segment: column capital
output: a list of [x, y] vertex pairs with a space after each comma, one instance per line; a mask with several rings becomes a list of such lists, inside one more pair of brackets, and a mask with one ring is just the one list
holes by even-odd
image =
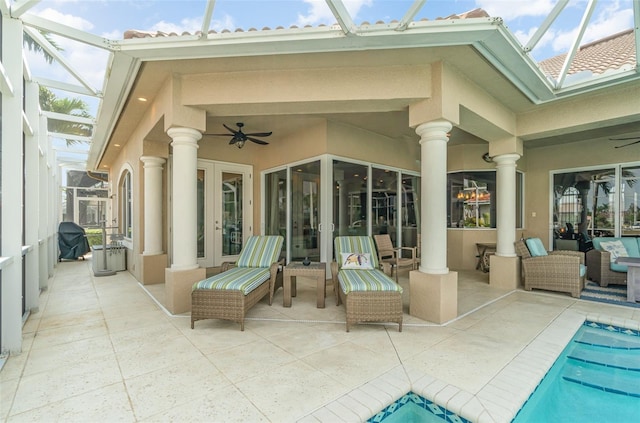
[[145, 169], [146, 168], [157, 167], [162, 167], [162, 166], [166, 161], [166, 159], [161, 157], [155, 156], [141, 156], [140, 159], [144, 164]]
[[198, 148], [197, 141], [202, 138], [202, 133], [196, 129], [183, 127], [172, 127], [167, 130], [167, 134], [172, 138], [171, 146], [180, 145], [192, 145]]
[[448, 134], [451, 130], [453, 126], [449, 121], [443, 120], [438, 120], [425, 123], [418, 125], [415, 130], [420, 137], [420, 143], [428, 141], [437, 140], [441, 140], [448, 141], [449, 137]]
[[503, 154], [492, 157], [492, 161], [496, 163], [497, 166], [506, 166], [515, 165], [516, 161], [521, 157], [521, 155], [516, 153], [512, 153], [508, 154]]

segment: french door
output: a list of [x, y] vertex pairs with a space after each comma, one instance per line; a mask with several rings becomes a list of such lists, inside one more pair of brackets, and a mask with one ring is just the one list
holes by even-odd
[[198, 227], [197, 248], [198, 264], [202, 267], [212, 267], [221, 265], [224, 261], [235, 261], [240, 253], [245, 239], [252, 234], [252, 166], [202, 160], [198, 160], [198, 170], [197, 174], [198, 184], [197, 221]]

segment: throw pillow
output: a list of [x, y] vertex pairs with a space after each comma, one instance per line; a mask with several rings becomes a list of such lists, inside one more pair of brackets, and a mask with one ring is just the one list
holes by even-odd
[[341, 257], [342, 269], [373, 269], [371, 262], [369, 253], [341, 253]]
[[547, 251], [539, 238], [529, 238], [525, 240], [526, 245], [532, 257], [543, 256], [548, 255]]
[[614, 263], [618, 257], [629, 257], [628, 252], [623, 244], [619, 239], [614, 241], [609, 241], [601, 242], [600, 246], [604, 251], [608, 251], [610, 254], [610, 262]]

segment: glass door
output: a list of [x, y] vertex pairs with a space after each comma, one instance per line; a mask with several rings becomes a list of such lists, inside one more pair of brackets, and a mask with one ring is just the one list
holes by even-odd
[[198, 163], [198, 245], [198, 263], [203, 267], [212, 267], [221, 265], [225, 261], [236, 261], [245, 240], [252, 233], [251, 178], [251, 166], [208, 162], [203, 160]]
[[302, 261], [307, 256], [311, 261], [320, 262], [320, 241], [319, 237], [321, 201], [320, 196], [320, 160], [291, 167], [291, 228], [290, 261]]

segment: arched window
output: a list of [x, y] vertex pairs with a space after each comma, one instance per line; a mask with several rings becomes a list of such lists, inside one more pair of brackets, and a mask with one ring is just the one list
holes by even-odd
[[132, 176], [130, 171], [125, 170], [121, 178], [120, 193], [121, 202], [120, 203], [120, 217], [121, 215], [120, 224], [120, 230], [126, 239], [131, 239], [133, 235], [133, 215], [132, 192]]

